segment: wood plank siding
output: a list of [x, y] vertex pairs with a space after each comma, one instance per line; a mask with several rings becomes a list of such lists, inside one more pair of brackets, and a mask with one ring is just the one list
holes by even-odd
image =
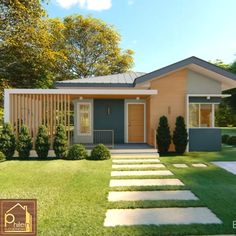
[[51, 146], [52, 147], [53, 140], [56, 128], [57, 125], [62, 124], [66, 127], [66, 130], [68, 138], [68, 142], [71, 142], [71, 135], [70, 133], [71, 129], [70, 124], [71, 100], [70, 95], [66, 94], [10, 94], [10, 121], [13, 126], [14, 132], [17, 137], [20, 129], [23, 124], [28, 126], [30, 134], [33, 140], [33, 144], [35, 144], [36, 137], [39, 125], [45, 125], [48, 127]]
[[[163, 115], [167, 116], [171, 132], [172, 134], [175, 127], [176, 116], [181, 116], [185, 117], [186, 122], [186, 105], [187, 83], [187, 72], [186, 68], [181, 70], [177, 71], [168, 75], [155, 79], [150, 82], [150, 89], [158, 89], [158, 94], [150, 97], [150, 99], [147, 99], [147, 143], [154, 146], [154, 132], [158, 125], [159, 119]], [[171, 144], [170, 150], [173, 151], [175, 147]]]

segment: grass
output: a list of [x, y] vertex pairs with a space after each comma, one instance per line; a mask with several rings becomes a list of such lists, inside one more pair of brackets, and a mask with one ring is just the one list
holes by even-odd
[[221, 131], [222, 135], [226, 134], [232, 136], [236, 136], [236, 127], [232, 128], [234, 127], [230, 128], [221, 128]]
[[[140, 190], [171, 189], [190, 189], [195, 195], [199, 197], [200, 201], [146, 201], [124, 202], [115, 203], [107, 201], [111, 168], [111, 160], [103, 161], [66, 161], [62, 160], [42, 161], [6, 161], [0, 163], [0, 198], [36, 198], [38, 201], [38, 235], [54, 235], [58, 236], [63, 235], [91, 235], [118, 236], [132, 235], [136, 236], [147, 235], [188, 235], [211, 234], [235, 234], [236, 232], [232, 227], [232, 221], [236, 219], [236, 176], [211, 164], [211, 161], [236, 160], [236, 148], [224, 147], [223, 152], [199, 153], [191, 153], [187, 156], [165, 157], [160, 157], [161, 161], [174, 173], [176, 178], [178, 178], [185, 183], [185, 186], [173, 187], [157, 187], [153, 186], [147, 187], [136, 187], [112, 188], [112, 190]], [[180, 207], [182, 206], [205, 206], [211, 209], [224, 223], [220, 225], [197, 225], [138, 226], [126, 227], [104, 228], [103, 223], [107, 208], [165, 207]], [[196, 168], [190, 167], [186, 169], [180, 169], [173, 167], [172, 163], [185, 163], [190, 166], [194, 163], [200, 162], [206, 163], [208, 168]], [[158, 176], [153, 176], [153, 178], [158, 178]]]

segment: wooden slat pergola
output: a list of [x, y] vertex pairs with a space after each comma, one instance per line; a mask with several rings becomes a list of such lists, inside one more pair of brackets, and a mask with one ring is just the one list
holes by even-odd
[[52, 146], [53, 140], [57, 125], [62, 124], [65, 126], [68, 138], [68, 142], [70, 142], [70, 95], [66, 94], [13, 94], [15, 93], [9, 95], [10, 109], [9, 120], [13, 127], [17, 137], [20, 129], [23, 124], [27, 125], [34, 144], [38, 130], [39, 125], [44, 125], [48, 127], [49, 134], [51, 146]]

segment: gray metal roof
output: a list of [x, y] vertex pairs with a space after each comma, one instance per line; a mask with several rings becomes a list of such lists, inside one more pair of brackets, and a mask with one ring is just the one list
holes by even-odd
[[162, 68], [146, 74], [135, 79], [134, 83], [136, 84], [151, 80], [151, 79], [159, 77], [171, 72], [187, 66], [191, 64], [194, 64], [221, 75], [233, 80], [236, 80], [236, 74], [234, 74], [223, 69], [213, 64], [203, 60], [194, 56], [188, 58], [175, 63]]
[[55, 85], [57, 86], [55, 87], [76, 87], [92, 87], [90, 86], [97, 87], [133, 87], [133, 86], [135, 79], [141, 76], [145, 75], [145, 73], [141, 72], [127, 72], [125, 73], [124, 73], [109, 75], [94, 77], [89, 77], [81, 79], [68, 80], [62, 81], [57, 81]]
[[108, 75], [95, 77], [91, 77], [80, 79], [60, 81], [57, 81], [55, 84], [56, 87], [135, 87], [135, 85], [143, 82], [151, 80], [155, 78], [163, 76], [166, 74], [190, 65], [194, 64], [223, 76], [229, 79], [236, 81], [236, 74], [231, 73], [213, 64], [193, 56], [170, 65], [154, 71], [149, 73], [137, 72], [129, 72], [118, 74]]

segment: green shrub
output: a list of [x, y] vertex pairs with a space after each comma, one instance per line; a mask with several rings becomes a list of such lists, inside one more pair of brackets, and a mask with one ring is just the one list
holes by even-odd
[[171, 138], [170, 131], [168, 123], [168, 120], [166, 116], [162, 116], [159, 121], [159, 125], [157, 129], [156, 140], [158, 148], [158, 150], [160, 154], [164, 154], [168, 152], [169, 147], [171, 143]]
[[0, 161], [5, 160], [6, 157], [5, 157], [4, 153], [0, 151]]
[[228, 138], [227, 143], [229, 145], [236, 145], [236, 136], [232, 136]]
[[35, 147], [36, 152], [38, 156], [38, 158], [42, 159], [46, 159], [47, 158], [50, 146], [49, 140], [48, 131], [47, 127], [43, 125], [41, 125], [40, 127], [39, 125], [38, 133], [36, 138]]
[[78, 160], [87, 158], [88, 155], [86, 150], [84, 146], [80, 144], [75, 144], [69, 148], [68, 154], [66, 158], [66, 159], [71, 160]]
[[103, 160], [110, 159], [111, 157], [109, 149], [104, 145], [102, 144], [98, 144], [98, 145], [94, 147], [91, 153], [91, 157], [90, 155], [89, 159], [94, 160]]
[[188, 135], [187, 130], [185, 124], [184, 118], [182, 116], [178, 116], [176, 119], [175, 128], [173, 135], [173, 142], [175, 146], [175, 152], [182, 155], [185, 151], [187, 146], [188, 140]]
[[55, 136], [54, 138], [53, 147], [54, 151], [57, 158], [66, 158], [68, 150], [68, 142], [66, 134], [65, 128], [61, 123], [58, 127], [57, 125]]
[[21, 159], [25, 159], [29, 158], [30, 154], [30, 150], [32, 149], [32, 140], [29, 134], [29, 131], [27, 126], [26, 125], [22, 125], [17, 142], [17, 148], [16, 148], [18, 152], [20, 160]]
[[0, 151], [3, 152], [6, 157], [6, 159], [11, 159], [13, 157], [16, 147], [16, 141], [11, 124], [9, 123], [5, 123], [3, 126], [3, 128], [0, 137]]
[[228, 134], [224, 134], [223, 136], [222, 134], [222, 143], [226, 144], [230, 136]]

